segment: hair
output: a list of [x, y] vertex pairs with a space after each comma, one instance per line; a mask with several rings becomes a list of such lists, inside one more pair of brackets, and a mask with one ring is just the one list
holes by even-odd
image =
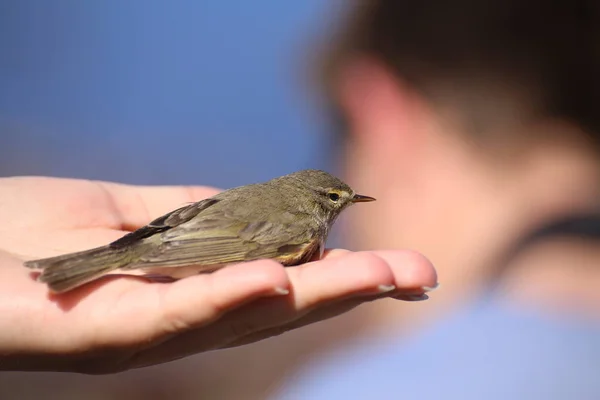
[[596, 143], [600, 142], [600, 17], [600, 1], [590, 0], [357, 0], [334, 40], [333, 46], [327, 49], [320, 71], [323, 85], [330, 101], [335, 104], [331, 93], [341, 65], [357, 56], [369, 56], [381, 61], [398, 77], [436, 104], [457, 109], [470, 126], [481, 132], [490, 126], [507, 121], [521, 121], [542, 116], [562, 119], [576, 124], [592, 137]]

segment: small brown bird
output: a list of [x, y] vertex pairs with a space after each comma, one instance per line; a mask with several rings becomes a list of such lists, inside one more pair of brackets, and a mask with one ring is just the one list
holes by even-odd
[[105, 246], [85, 251], [25, 262], [25, 267], [43, 270], [38, 280], [46, 283], [52, 292], [59, 293], [68, 291], [112, 272], [141, 273], [150, 276], [165, 276], [176, 279], [200, 273], [211, 272], [229, 264], [260, 259], [273, 259], [288, 267], [310, 261], [317, 255], [321, 259], [329, 230], [342, 210], [353, 203], [375, 201], [372, 197], [357, 194], [343, 181], [323, 171], [317, 170], [304, 170], [263, 182], [229, 189], [214, 196], [175, 210]]

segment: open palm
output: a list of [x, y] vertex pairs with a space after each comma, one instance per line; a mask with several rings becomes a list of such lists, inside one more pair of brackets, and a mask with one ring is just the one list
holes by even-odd
[[343, 250], [328, 251], [322, 260], [287, 269], [274, 261], [263, 260], [226, 267], [214, 273], [195, 276], [171, 283], [153, 283], [134, 277], [108, 277], [59, 296], [51, 295], [44, 284], [37, 282], [31, 271], [21, 265], [25, 260], [57, 255], [104, 245], [180, 206], [216, 194], [216, 189], [197, 187], [145, 187], [93, 181], [26, 177], [0, 179], [0, 335], [0, 370], [44, 370], [107, 373], [166, 362], [204, 351], [235, 346], [259, 340], [348, 311], [361, 303], [384, 297], [394, 297], [409, 300], [424, 293], [423, 287], [433, 287], [436, 283], [435, 270], [425, 258], [413, 252], [400, 251], [350, 252]]

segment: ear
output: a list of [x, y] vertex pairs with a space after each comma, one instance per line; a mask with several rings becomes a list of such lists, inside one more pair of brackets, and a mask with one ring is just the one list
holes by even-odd
[[422, 117], [420, 96], [415, 93], [396, 76], [381, 62], [371, 57], [361, 56], [347, 62], [340, 67], [336, 89], [336, 96], [340, 106], [348, 119], [352, 137], [363, 144], [376, 142], [383, 146], [394, 146], [401, 144], [404, 149], [413, 149], [423, 139], [419, 137], [419, 123], [418, 119]]

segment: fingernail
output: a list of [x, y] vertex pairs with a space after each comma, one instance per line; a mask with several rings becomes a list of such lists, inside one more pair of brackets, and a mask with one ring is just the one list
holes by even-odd
[[441, 286], [439, 285], [441, 284], [437, 283], [432, 287], [426, 286], [421, 287], [422, 290], [427, 293], [437, 289]]
[[425, 294], [421, 294], [423, 295], [404, 295], [393, 297], [400, 300], [409, 301], [423, 301], [429, 299], [429, 296]]
[[396, 286], [394, 285], [379, 285], [378, 288], [379, 292], [382, 293], [386, 293], [392, 291], [396, 289]]
[[274, 290], [274, 294], [279, 295], [287, 295], [290, 293], [289, 290], [281, 287], [275, 287]]

